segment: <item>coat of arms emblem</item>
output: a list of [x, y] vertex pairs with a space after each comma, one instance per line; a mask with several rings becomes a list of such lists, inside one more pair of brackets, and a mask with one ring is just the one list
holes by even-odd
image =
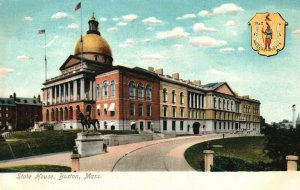
[[261, 55], [268, 56], [277, 55], [278, 51], [283, 49], [284, 48], [285, 38], [285, 27], [288, 23], [283, 19], [279, 13], [258, 13], [247, 23], [252, 26], [251, 27], [251, 47]]

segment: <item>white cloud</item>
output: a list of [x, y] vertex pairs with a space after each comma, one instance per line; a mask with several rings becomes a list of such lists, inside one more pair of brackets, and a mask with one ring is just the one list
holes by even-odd
[[240, 52], [244, 51], [246, 50], [242, 47], [239, 47], [238, 50]]
[[184, 46], [181, 44], [175, 44], [174, 47], [177, 48], [182, 48]]
[[75, 23], [72, 23], [68, 25], [67, 28], [71, 29], [75, 29], [79, 28], [79, 25]]
[[147, 27], [147, 30], [153, 30], [153, 27]]
[[232, 27], [232, 26], [236, 26], [238, 24], [236, 22], [231, 20], [232, 21], [227, 21], [225, 24], [225, 26]]
[[150, 54], [142, 55], [141, 58], [143, 60], [154, 61], [158, 61], [162, 59], [163, 59], [163, 55], [162, 57], [161, 55], [157, 53], [155, 54]]
[[194, 37], [190, 39], [189, 43], [193, 46], [212, 47], [215, 46], [220, 46], [227, 45], [227, 41], [223, 40], [217, 40], [211, 37], [203, 36], [199, 37]]
[[216, 81], [226, 81], [230, 83], [236, 83], [241, 81], [241, 80], [236, 74], [232, 72], [228, 72], [221, 70], [219, 70], [211, 68], [212, 69], [208, 69], [207, 74], [213, 76]]
[[127, 26], [129, 24], [126, 22], [118, 22], [117, 25], [120, 26]]
[[220, 51], [222, 53], [230, 53], [234, 52], [234, 48], [229, 47], [227, 48], [221, 48]]
[[58, 35], [55, 35], [53, 39], [49, 41], [47, 45], [46, 46], [46, 47], [50, 47], [56, 40], [58, 37]]
[[119, 47], [128, 47], [134, 45], [136, 42], [135, 41], [131, 39], [129, 39], [125, 40], [122, 44], [119, 44]]
[[5, 75], [14, 71], [13, 69], [8, 68], [0, 67], [0, 75]]
[[23, 55], [19, 56], [17, 56], [16, 59], [19, 60], [32, 60], [33, 58], [29, 56]]
[[205, 26], [204, 23], [195, 23], [193, 27], [194, 32], [197, 32], [201, 33], [206, 32], [214, 32], [217, 30], [214, 28], [210, 28]]
[[58, 12], [54, 14], [53, 14], [51, 18], [54, 19], [60, 19], [64, 18], [68, 16], [68, 14], [64, 12]]
[[107, 20], [107, 18], [103, 17], [101, 17], [100, 20], [102, 22], [106, 22]]
[[232, 36], [237, 36], [239, 34], [237, 32], [233, 31], [231, 33]]
[[176, 20], [189, 19], [196, 18], [196, 15], [194, 14], [186, 14], [181, 17], [176, 17]]
[[155, 17], [149, 17], [147, 18], [142, 21], [143, 23], [151, 25], [152, 24], [160, 24], [163, 22]]
[[296, 35], [300, 35], [300, 29], [297, 29], [293, 31], [292, 34]]
[[122, 16], [122, 19], [126, 22], [131, 22], [137, 19], [139, 17], [137, 15], [133, 14], [128, 14], [130, 15], [126, 15]]
[[151, 39], [147, 38], [148, 39], [144, 39], [143, 42], [147, 43], [151, 41]]
[[190, 35], [191, 34], [186, 32], [185, 33], [184, 28], [180, 27], [176, 27], [169, 31], [157, 32], [156, 34], [156, 38], [161, 39], [178, 39], [186, 37]]
[[107, 29], [107, 32], [112, 32], [118, 30], [118, 28], [116, 27], [111, 27]]
[[198, 15], [203, 17], [212, 16], [220, 15], [225, 14], [235, 15], [240, 12], [244, 11], [244, 9], [240, 7], [235, 4], [231, 3], [226, 3], [228, 4], [223, 4], [218, 7], [215, 8], [214, 7], [212, 12], [206, 11], [208, 10], [203, 10], [198, 13]]
[[112, 18], [113, 21], [119, 21], [119, 18]]
[[33, 18], [29, 16], [25, 16], [24, 19], [26, 21], [32, 21], [33, 19]]

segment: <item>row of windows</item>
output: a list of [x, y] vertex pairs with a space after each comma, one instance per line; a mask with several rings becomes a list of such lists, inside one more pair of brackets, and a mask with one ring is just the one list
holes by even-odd
[[[168, 107], [167, 109], [167, 106], [164, 106], [163, 109], [163, 117], [167, 117], [168, 116], [167, 111]], [[176, 107], [172, 107], [172, 117], [176, 117]], [[184, 116], [184, 108], [180, 108], [180, 117], [183, 118]]]
[[235, 116], [234, 118], [234, 114], [230, 113], [222, 112], [215, 112], [215, 119], [221, 119], [230, 120], [234, 120]]
[[[135, 105], [134, 103], [130, 103], [130, 116], [135, 116]], [[138, 104], [138, 116], [143, 116], [143, 104]], [[148, 104], [146, 107], [146, 116], [150, 117], [151, 115], [151, 105]]]
[[205, 113], [204, 112], [194, 111], [190, 111], [188, 112], [189, 118], [196, 119], [205, 119]]
[[240, 129], [240, 127], [237, 123], [234, 127], [234, 123], [232, 122], [216, 122], [215, 120], [214, 125], [214, 130], [227, 130], [225, 129], [230, 130], [234, 130], [235, 127], [235, 131], [236, 130]]
[[[7, 107], [5, 107], [5, 110], [8, 111], [10, 109]], [[2, 109], [2, 107], [0, 107], [0, 112]], [[3, 108], [4, 108], [4, 107], [3, 106]]]
[[216, 108], [220, 109], [233, 111], [233, 109], [234, 101], [230, 100], [227, 100], [227, 102], [224, 98], [223, 100], [220, 98], [218, 98], [214, 97], [213, 102], [214, 102], [213, 105], [214, 103], [214, 108]]
[[[162, 92], [163, 94], [163, 102], [166, 103], [168, 101], [167, 90], [165, 87]], [[171, 100], [172, 104], [175, 104], [176, 102], [176, 94], [175, 90], [172, 90], [171, 95]], [[180, 104], [182, 105], [184, 102], [184, 96], [183, 92], [180, 92]]]
[[[136, 96], [136, 86], [134, 82], [132, 81], [130, 81], [129, 84], [129, 94], [130, 98], [135, 98]], [[143, 99], [144, 97], [144, 85], [141, 83], [139, 83], [137, 87], [138, 97], [139, 99]], [[151, 87], [150, 85], [146, 85], [146, 100], [150, 100], [151, 98]]]
[[[9, 122], [7, 121], [5, 123], [7, 127], [9, 124]], [[2, 121], [0, 121], [0, 126], [2, 126]], [[3, 122], [3, 124], [4, 124], [4, 123]]]
[[[103, 99], [107, 99], [108, 97], [108, 91], [109, 85], [107, 81], [104, 81], [102, 85], [102, 97]], [[111, 81], [110, 84], [110, 97], [114, 97], [115, 95], [115, 81]], [[100, 98], [100, 84], [97, 84], [96, 87], [96, 100], [99, 100]]]
[[[246, 113], [251, 113], [251, 106], [249, 105], [244, 105], [243, 108], [243, 112]], [[259, 108], [253, 106], [252, 109], [252, 113], [254, 114], [258, 114], [259, 112]]]
[[[167, 126], [168, 121], [166, 120], [165, 120], [163, 122], [163, 130], [166, 131], [167, 131], [168, 124]], [[172, 131], [176, 131], [176, 121], [172, 121]], [[184, 125], [184, 121], [180, 121], [180, 130], [183, 131]]]

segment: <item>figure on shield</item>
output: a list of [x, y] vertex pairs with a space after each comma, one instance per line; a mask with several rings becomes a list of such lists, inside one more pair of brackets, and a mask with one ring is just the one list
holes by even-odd
[[262, 32], [265, 36], [265, 40], [264, 41], [265, 45], [265, 49], [268, 50], [270, 50], [270, 46], [272, 38], [272, 34], [273, 32], [268, 22], [266, 22], [267, 26], [267, 30], [266, 28], [265, 32], [262, 28]]

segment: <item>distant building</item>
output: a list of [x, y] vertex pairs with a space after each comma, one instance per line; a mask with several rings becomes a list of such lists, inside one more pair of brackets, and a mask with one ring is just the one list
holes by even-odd
[[154, 69], [152, 66], [145, 69], [139, 67], [129, 68], [123, 66], [113, 65], [112, 52], [109, 45], [98, 29], [98, 22], [93, 15], [89, 21], [89, 29], [85, 35], [77, 41], [74, 54], [69, 56], [60, 68], [61, 74], [44, 82], [43, 93], [43, 123], [53, 123], [56, 128], [76, 129], [81, 128], [77, 116], [81, 112], [100, 122], [100, 129], [121, 130], [158, 131], [164, 133], [198, 134], [204, 132], [229, 132], [260, 133], [260, 102], [247, 96], [238, 96], [226, 82], [219, 82], [202, 85], [200, 80], [184, 80], [179, 77], [179, 72], [169, 75], [163, 74], [163, 68]]
[[24, 130], [30, 128], [28, 127], [33, 127], [34, 123], [35, 120], [39, 122], [42, 118], [42, 104], [40, 98], [40, 96], [32, 98], [29, 98], [17, 97], [15, 93], [8, 98], [0, 98], [0, 129], [7, 128], [5, 129], [16, 130]]

